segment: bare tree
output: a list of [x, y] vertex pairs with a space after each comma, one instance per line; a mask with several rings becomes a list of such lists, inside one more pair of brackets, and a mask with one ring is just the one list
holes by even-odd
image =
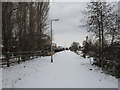
[[[97, 40], [98, 38], [99, 42], [99, 53], [98, 51], [99, 62], [102, 68], [103, 68], [104, 56], [104, 50], [106, 43], [105, 45], [106, 41], [105, 43], [106, 39], [106, 36], [111, 35], [112, 35], [112, 40], [113, 38], [112, 42], [114, 41], [114, 37], [116, 32], [115, 28], [117, 24], [114, 23], [117, 23], [113, 21], [116, 20], [114, 16], [113, 18], [114, 11], [113, 13], [114, 4], [105, 2], [98, 1], [100, 2], [92, 2], [88, 3], [88, 4], [87, 10], [88, 9], [87, 13], [88, 11], [87, 15], [88, 15], [87, 23], [86, 27], [87, 25], [88, 29], [89, 32], [93, 32], [96, 37]], [[109, 34], [109, 31], [113, 31], [111, 32]]]
[[3, 26], [2, 35], [3, 49], [3, 51], [7, 52], [8, 51], [25, 51], [40, 50], [39, 47], [40, 49], [41, 38], [43, 35], [45, 31], [48, 24], [45, 22], [47, 22], [47, 18], [49, 9], [49, 1], [47, 2], [3, 2], [2, 7], [2, 16], [5, 16], [2, 19], [2, 28]]

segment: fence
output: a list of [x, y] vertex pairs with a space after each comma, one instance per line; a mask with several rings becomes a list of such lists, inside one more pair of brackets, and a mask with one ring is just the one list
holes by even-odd
[[47, 55], [48, 51], [47, 49], [44, 49], [40, 51], [36, 51], [22, 52], [2, 52], [2, 54], [0, 55], [2, 55], [0, 59], [0, 62], [1, 60], [0, 66], [4, 67], [3, 66], [7, 65], [7, 67], [10, 67], [10, 65], [16, 63], [20, 64], [20, 62], [25, 62], [25, 61], [40, 57], [41, 56]]

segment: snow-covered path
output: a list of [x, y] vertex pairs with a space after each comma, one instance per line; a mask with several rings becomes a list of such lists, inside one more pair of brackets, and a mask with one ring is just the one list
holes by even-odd
[[[3, 88], [118, 88], [118, 80], [113, 77], [100, 72], [97, 67], [93, 66], [90, 65], [89, 60], [90, 59], [85, 59], [79, 56], [72, 52], [68, 51], [62, 51], [64, 52], [57, 53], [53, 56], [54, 58], [54, 62], [52, 63], [50, 63], [50, 57], [44, 57], [35, 59], [30, 61], [26, 61], [26, 62], [19, 65], [16, 65], [12, 67], [3, 69], [3, 78], [2, 82]], [[93, 70], [90, 70], [91, 69]]]

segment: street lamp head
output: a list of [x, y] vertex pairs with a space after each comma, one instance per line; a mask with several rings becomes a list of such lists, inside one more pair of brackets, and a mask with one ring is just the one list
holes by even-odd
[[59, 19], [55, 19], [55, 21], [59, 21]]
[[54, 19], [51, 21], [59, 21], [59, 19]]

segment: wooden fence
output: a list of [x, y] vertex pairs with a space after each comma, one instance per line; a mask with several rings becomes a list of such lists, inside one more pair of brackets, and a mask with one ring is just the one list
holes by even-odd
[[21, 62], [25, 62], [25, 61], [40, 57], [46, 55], [47, 55], [48, 51], [46, 50], [42, 50], [40, 51], [36, 51], [22, 52], [2, 52], [1, 55], [0, 59], [1, 63], [0, 61], [0, 66], [2, 66], [2, 67], [7, 65], [7, 67], [11, 67], [9, 66], [15, 63], [21, 64], [19, 63]]

